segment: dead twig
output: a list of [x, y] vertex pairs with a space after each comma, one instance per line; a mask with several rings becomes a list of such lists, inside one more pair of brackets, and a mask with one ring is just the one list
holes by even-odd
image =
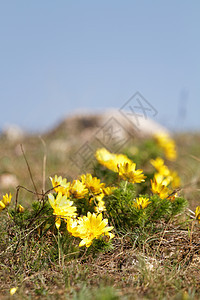
[[29, 172], [32, 183], [35, 190], [36, 195], [38, 196], [39, 195], [34, 181], [30, 167], [28, 162], [24, 151], [23, 146], [24, 145], [20, 144], [23, 155], [24, 158]]

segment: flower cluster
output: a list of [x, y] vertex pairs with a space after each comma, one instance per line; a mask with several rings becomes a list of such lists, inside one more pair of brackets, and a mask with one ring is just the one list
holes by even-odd
[[[155, 169], [154, 177], [151, 180], [151, 189], [152, 193], [158, 195], [144, 194], [149, 184], [143, 185], [147, 177], [144, 174], [143, 169], [137, 169], [134, 161], [124, 154], [111, 153], [106, 148], [101, 148], [96, 151], [95, 155], [98, 162], [108, 169], [118, 174], [117, 186], [108, 186], [98, 178], [89, 173], [80, 175], [77, 179], [69, 181], [61, 176], [50, 177], [53, 192], [48, 193], [48, 202], [52, 208], [52, 212], [55, 217], [55, 226], [59, 230], [61, 226], [65, 224], [67, 231], [73, 236], [81, 239], [79, 246], [83, 246], [90, 247], [94, 239], [98, 239], [102, 237], [107, 240], [113, 238], [114, 234], [112, 233], [113, 227], [108, 225], [108, 220], [115, 224], [115, 227], [128, 224], [134, 228], [134, 226], [144, 226], [149, 219], [154, 215], [155, 207], [159, 205], [163, 207], [160, 211], [160, 216], [165, 218], [166, 212], [173, 215], [173, 210], [179, 211], [177, 208], [180, 202], [183, 208], [185, 202], [178, 197], [176, 189], [180, 187], [180, 178], [176, 172], [168, 168], [162, 157], [158, 157], [149, 161]], [[174, 159], [175, 146], [170, 138], [160, 136], [157, 140], [160, 146], [164, 148], [168, 156]], [[11, 200], [11, 195], [6, 194], [0, 202], [0, 211], [8, 206]], [[20, 205], [14, 209], [16, 213], [20, 213], [24, 212], [24, 208]], [[197, 219], [200, 220], [199, 213], [198, 207], [196, 213]], [[106, 170], [102, 169], [105, 175]], [[102, 167], [99, 171], [101, 175]], [[159, 211], [156, 215], [159, 216]]]
[[119, 176], [124, 180], [126, 180], [132, 183], [140, 183], [145, 181], [146, 176], [144, 176], [143, 171], [142, 169], [137, 169], [136, 171], [136, 164], [125, 155], [123, 154], [118, 154], [110, 153], [107, 149], [103, 148], [96, 150], [96, 157], [99, 163], [103, 165], [109, 169], [115, 172], [118, 172]]
[[88, 173], [89, 174], [84, 174], [80, 176], [80, 179], [75, 180], [71, 183], [72, 182], [67, 182], [67, 180], [65, 177], [64, 179], [60, 176], [55, 175], [55, 177], [54, 178], [50, 177], [54, 190], [57, 193], [67, 197], [67, 198], [72, 197], [76, 199], [81, 199], [86, 197], [89, 196], [90, 200], [91, 203], [92, 199], [95, 203], [95, 211], [97, 212], [101, 212], [105, 211], [105, 204], [103, 200], [104, 196], [106, 195], [110, 195], [114, 191], [115, 187], [105, 187], [105, 183], [102, 183], [97, 177], [93, 177], [92, 175]]
[[164, 163], [164, 161], [162, 158], [158, 157], [155, 160], [151, 159], [150, 162], [153, 165], [157, 172], [154, 175], [153, 181], [152, 179], [151, 182], [151, 189], [154, 194], [158, 194], [161, 199], [170, 198], [168, 199], [174, 200], [174, 197], [178, 195], [175, 193], [174, 195], [173, 190], [179, 188], [180, 186], [180, 178], [177, 173], [178, 172], [170, 170]]
[[[80, 247], [84, 245], [88, 248], [92, 243], [93, 239], [98, 238], [103, 235], [107, 235], [111, 239], [114, 235], [110, 231], [114, 228], [107, 226], [109, 220], [105, 219], [102, 219], [102, 212], [106, 210], [105, 202], [103, 200], [104, 196], [112, 194], [115, 187], [108, 187], [97, 178], [88, 173], [89, 174], [82, 174], [79, 179], [75, 180], [72, 182], [67, 182], [67, 179], [60, 176], [55, 175], [55, 178], [50, 177], [54, 190], [56, 194], [49, 193], [48, 197], [50, 205], [53, 209], [53, 213], [56, 217], [55, 223], [58, 230], [61, 224], [61, 218], [67, 223], [67, 229], [73, 236], [81, 238], [82, 240], [79, 245]], [[80, 204], [79, 203], [80, 199], [84, 199], [86, 203], [88, 198], [90, 204], [94, 202], [94, 211], [92, 215], [88, 210], [87, 216], [78, 216], [77, 209], [76, 205]], [[74, 202], [76, 202], [75, 206]]]
[[166, 133], [159, 133], [154, 135], [155, 139], [158, 144], [164, 151], [166, 158], [171, 161], [175, 161], [177, 157], [176, 146], [174, 140]]
[[125, 163], [132, 164], [132, 162], [126, 155], [122, 154], [117, 154], [111, 153], [105, 148], [101, 148], [97, 150], [95, 154], [96, 158], [100, 164], [104, 165], [104, 166], [112, 171], [117, 172], [118, 172], [118, 166]]
[[[153, 179], [151, 170], [149, 173], [144, 174], [142, 169], [137, 169], [135, 161], [140, 162], [142, 156], [140, 155], [134, 159], [132, 152], [129, 157], [133, 157], [133, 160], [123, 154], [119, 154], [111, 153], [104, 148], [96, 150], [96, 157], [99, 163], [111, 170], [119, 174], [118, 189], [110, 197], [106, 198], [106, 206], [107, 216], [109, 216], [114, 223], [116, 229], [126, 228], [135, 229], [142, 228], [145, 230], [148, 228], [155, 229], [158, 220], [168, 220], [183, 211], [188, 202], [183, 197], [179, 197], [177, 189], [180, 187], [180, 179], [177, 173], [169, 168], [161, 157], [158, 157], [154, 159], [149, 159], [152, 165], [155, 169]], [[103, 177], [111, 172], [106, 173], [105, 169], [100, 168], [100, 175], [102, 171]], [[145, 157], [144, 165], [147, 171], [150, 168]], [[152, 193], [149, 193], [149, 187], [151, 181], [151, 189]], [[155, 153], [157, 153], [158, 146], [155, 150]], [[152, 180], [148, 182], [147, 178]]]
[[[101, 148], [96, 151], [96, 157], [99, 163], [103, 165], [112, 171], [117, 172], [122, 179], [131, 183], [139, 183], [144, 182], [146, 177], [143, 173], [143, 169], [136, 169], [136, 164], [125, 155], [123, 154], [118, 154], [110, 153], [106, 148]], [[171, 170], [164, 164], [164, 160], [158, 156], [155, 160], [151, 159], [150, 161], [156, 170], [153, 180], [151, 180], [151, 190], [153, 194], [157, 194], [161, 199], [167, 199], [173, 200], [178, 195], [172, 191], [180, 187], [180, 178], [176, 171]], [[165, 149], [169, 157], [172, 152], [172, 148], [175, 149], [175, 144], [173, 142], [167, 135], [160, 135], [156, 137], [159, 139], [160, 143]], [[134, 206], [139, 209], [143, 209], [147, 207], [150, 202], [148, 198], [143, 197], [135, 198]], [[172, 143], [174, 147], [171, 147]], [[175, 157], [173, 155], [173, 160]]]

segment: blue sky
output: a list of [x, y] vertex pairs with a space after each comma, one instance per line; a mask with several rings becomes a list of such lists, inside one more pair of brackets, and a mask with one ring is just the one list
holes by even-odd
[[200, 1], [171, 0], [165, 1], [154, 0], [122, 1], [113, 0], [91, 1], [44, 0], [24, 1], [5, 0], [0, 2], [0, 100], [2, 113], [0, 120], [0, 129], [7, 124], [16, 124], [27, 130], [37, 131], [50, 129], [67, 115], [81, 109], [100, 110], [113, 107], [119, 108], [138, 90], [156, 109], [158, 113], [155, 119], [173, 130], [200, 130], [199, 116], [200, 106]]

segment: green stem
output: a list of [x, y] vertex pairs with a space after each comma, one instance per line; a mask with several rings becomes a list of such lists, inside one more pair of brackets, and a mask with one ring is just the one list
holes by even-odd
[[59, 264], [60, 266], [62, 262], [63, 265], [63, 260], [62, 249], [61, 238], [61, 234], [58, 228], [58, 250], [59, 260]]
[[5, 208], [7, 211], [7, 215], [13, 220], [14, 220], [13, 216], [12, 216], [7, 207]]
[[126, 179], [124, 187], [124, 192], [126, 192], [127, 185], [128, 181]]

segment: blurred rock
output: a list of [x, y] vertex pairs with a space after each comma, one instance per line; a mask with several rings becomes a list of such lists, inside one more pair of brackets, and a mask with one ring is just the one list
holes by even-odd
[[102, 125], [112, 118], [116, 120], [117, 124], [118, 122], [124, 130], [124, 131], [128, 131], [131, 135], [138, 137], [149, 137], [159, 132], [163, 132], [167, 133], [168, 131], [167, 129], [157, 122], [150, 118], [146, 118], [143, 116], [137, 117], [134, 115], [129, 114], [131, 113], [126, 112], [125, 111], [123, 115], [119, 110], [111, 109], [107, 111], [101, 116], [101, 120]]
[[57, 140], [52, 140], [52, 142], [50, 144], [50, 149], [55, 152], [59, 151], [64, 152], [64, 153], [68, 151], [69, 147], [69, 143], [66, 140], [62, 139], [55, 139]]
[[19, 185], [17, 178], [14, 174], [4, 173], [5, 174], [1, 174], [0, 177], [0, 188], [6, 188], [4, 189], [11, 187], [15, 188], [16, 187]]
[[168, 132], [168, 130], [152, 119], [143, 117], [137, 118], [133, 115], [134, 116], [127, 115], [127, 117], [115, 109], [111, 109], [101, 113], [94, 113], [86, 112], [74, 114], [65, 118], [60, 124], [46, 135], [54, 139], [54, 138], [68, 140], [71, 144], [77, 143], [77, 137], [80, 142], [88, 141], [92, 139], [96, 138], [100, 139], [105, 138], [105, 135], [110, 136], [115, 132], [115, 139], [121, 139], [126, 138], [129, 136], [136, 138], [140, 138], [149, 137], [158, 132]]
[[9, 124], [10, 125], [6, 125], [3, 129], [2, 132], [4, 136], [5, 136], [8, 141], [13, 142], [18, 142], [22, 140], [24, 138], [25, 134], [23, 130], [18, 126], [17, 125], [13, 125]]

